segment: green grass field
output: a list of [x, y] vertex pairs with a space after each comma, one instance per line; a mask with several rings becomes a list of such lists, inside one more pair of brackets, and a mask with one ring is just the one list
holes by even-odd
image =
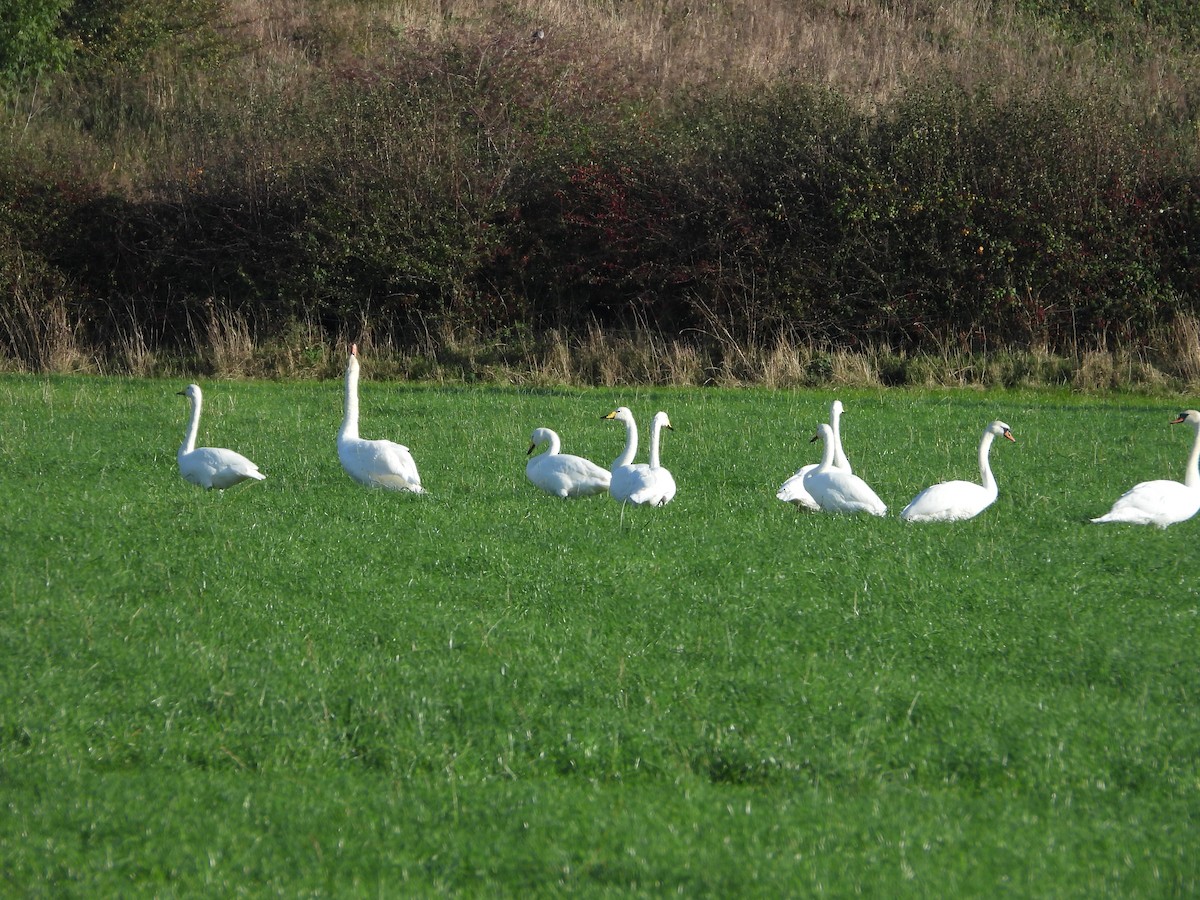
[[[1192, 433], [1167, 424], [1184, 402], [1137, 397], [1081, 398], [1064, 393], [846, 391], [843, 436], [852, 463], [892, 508], [887, 520], [807, 514], [774, 500], [776, 486], [820, 451], [808, 441], [832, 394], [757, 390], [537, 390], [363, 383], [362, 433], [411, 446], [429, 496], [367, 492], [340, 472], [333, 439], [342, 413], [340, 383], [206, 382], [200, 443], [237, 448], [270, 476], [219, 495], [183, 483], [174, 468], [187, 410], [177, 382], [0, 376], [0, 673], [0, 868], [11, 896], [458, 895], [937, 896], [1194, 895], [1200, 886], [1200, 755], [1196, 521], [1162, 530], [1087, 524], [1135, 481], [1181, 476]], [[623, 445], [623, 430], [599, 417], [621, 403], [644, 421], [662, 407], [674, 422], [662, 452], [680, 487], [670, 507], [624, 510], [606, 497], [566, 503], [539, 493], [523, 479], [528, 433], [539, 424], [557, 428], [567, 450], [607, 464]], [[1002, 496], [979, 520], [952, 525], [905, 525], [894, 513], [930, 482], [975, 476], [979, 431], [993, 417], [1009, 422], [1019, 443], [1000, 442], [991, 455]]]

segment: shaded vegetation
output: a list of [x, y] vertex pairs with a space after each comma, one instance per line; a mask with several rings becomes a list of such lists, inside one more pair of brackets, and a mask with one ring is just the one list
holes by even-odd
[[889, 348], [902, 354], [1120, 351], [1169, 357], [1180, 340], [1166, 336], [1200, 316], [1200, 176], [1196, 176], [1197, 20], [1192, 4], [889, 4], [755, 3], [697, 14], [685, 5], [624, 4], [615, 12], [581, 0], [549, 7], [465, 2], [448, 15], [331, 0], [307, 8], [201, 0], [30, 3], [23, 6], [36, 46], [0, 64], [7, 79], [0, 171], [0, 351], [17, 367], [137, 369], [149, 355], [211, 360], [214, 328], [261, 347], [302, 332], [311, 343], [365, 332], [396, 348], [427, 346], [446, 333], [511, 344], [513, 334], [581, 338], [591, 331], [685, 335], [699, 354], [756, 353], [781, 341], [830, 350]]

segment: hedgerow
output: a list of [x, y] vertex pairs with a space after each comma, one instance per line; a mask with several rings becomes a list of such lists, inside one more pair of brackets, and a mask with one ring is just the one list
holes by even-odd
[[[128, 334], [165, 353], [196, 353], [214, 308], [246, 322], [261, 341], [293, 332], [298, 321], [331, 337], [361, 327], [402, 347], [448, 329], [487, 334], [583, 333], [593, 325], [765, 345], [782, 338], [831, 347], [889, 346], [902, 351], [1147, 347], [1173, 318], [1200, 314], [1199, 176], [1185, 113], [1133, 117], [1122, 99], [1016, 76], [964, 78], [948, 70], [928, 72], [875, 105], [798, 75], [753, 84], [681, 83], [668, 89], [569, 30], [553, 46], [515, 35], [528, 21], [512, 11], [443, 36], [392, 32], [366, 54], [315, 39], [303, 45], [309, 60], [288, 78], [250, 83], [233, 61], [248, 48], [230, 36], [220, 52], [229, 65], [165, 71], [122, 60], [166, 31], [146, 23], [141, 4], [136, 34], [108, 38], [77, 75], [42, 86], [64, 114], [19, 117], [32, 89], [11, 90], [5, 125], [13, 139], [0, 154], [2, 353], [38, 368], [52, 364], [42, 322], [53, 308], [61, 337], [99, 354]], [[184, 3], [173, 9], [215, 16], [215, 7]]]

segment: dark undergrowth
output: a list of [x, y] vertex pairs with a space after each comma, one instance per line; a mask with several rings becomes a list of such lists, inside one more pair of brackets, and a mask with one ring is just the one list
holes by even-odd
[[1197, 100], [1196, 12], [1181, 4], [932, 4], [750, 2], [730, 11], [631, 3], [608, 15], [583, 0], [544, 7], [476, 1], [444, 16], [329, 0], [299, 11], [287, 4], [79, 2], [40, 31], [42, 64], [6, 65], [0, 168], [0, 356], [6, 369], [300, 375], [327, 367], [345, 338], [376, 344], [407, 377], [655, 382], [1066, 383], [1177, 387], [1194, 379], [1200, 279], [1200, 189], [1195, 142]]

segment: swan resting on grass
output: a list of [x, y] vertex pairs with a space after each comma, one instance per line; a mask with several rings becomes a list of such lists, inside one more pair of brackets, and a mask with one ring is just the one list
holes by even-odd
[[866, 512], [878, 516], [885, 516], [887, 509], [886, 505], [861, 477], [835, 467], [834, 460], [836, 452], [832, 428], [826, 424], [820, 424], [817, 435], [811, 440], [822, 440], [824, 444], [822, 462], [804, 476], [804, 487], [822, 511], [844, 513]]
[[189, 384], [186, 389], [177, 394], [188, 398], [191, 404], [191, 416], [184, 440], [177, 453], [177, 462], [181, 476], [188, 482], [205, 488], [222, 490], [247, 480], [262, 480], [266, 477], [252, 461], [237, 452], [225, 448], [195, 447], [202, 404], [202, 393], [198, 384]]
[[[804, 476], [818, 467], [819, 462], [803, 466], [784, 482], [776, 494], [777, 499], [813, 510], [819, 510], [820, 507], [804, 487], [803, 482]], [[838, 469], [852, 474], [852, 469], [844, 452], [840, 435], [840, 418], [844, 410], [841, 400], [833, 400], [830, 409], [830, 424], [833, 435], [834, 451], [833, 466]]]
[[407, 447], [387, 440], [366, 440], [359, 437], [358, 422], [359, 414], [358, 385], [360, 368], [357, 356], [357, 345], [351, 347], [345, 378], [344, 420], [337, 437], [338, 456], [344, 470], [355, 481], [367, 487], [424, 494], [415, 461]]
[[1001, 436], [1011, 442], [1016, 442], [1008, 425], [998, 420], [992, 422], [985, 428], [979, 445], [978, 456], [982, 483], [958, 480], [935, 484], [919, 493], [901, 512], [900, 517], [907, 521], [917, 522], [966, 520], [977, 516], [998, 498], [998, 488], [990, 466], [990, 449], [995, 438]]
[[1191, 451], [1186, 465], [1184, 481], [1156, 480], [1139, 483], [1118, 498], [1109, 512], [1090, 521], [1097, 523], [1113, 522], [1154, 525], [1161, 528], [1192, 518], [1200, 509], [1200, 411], [1186, 410], [1178, 415], [1170, 424], [1188, 423], [1196, 432]]
[[526, 477], [541, 490], [564, 499], [590, 496], [607, 491], [611, 480], [611, 473], [585, 458], [560, 452], [560, 437], [554, 430], [547, 428], [537, 428], [532, 432], [528, 454], [532, 454], [541, 443], [550, 445], [545, 451], [530, 458], [526, 465]]
[[672, 500], [676, 492], [676, 485], [672, 474], [660, 463], [660, 448], [662, 429], [673, 430], [667, 413], [662, 411], [655, 414], [652, 424], [650, 459], [649, 464], [634, 464], [633, 460], [636, 454], [638, 439], [637, 425], [629, 408], [620, 407], [602, 418], [623, 423], [627, 431], [625, 449], [612, 465], [609, 491], [614, 500], [635, 505], [664, 506]]

